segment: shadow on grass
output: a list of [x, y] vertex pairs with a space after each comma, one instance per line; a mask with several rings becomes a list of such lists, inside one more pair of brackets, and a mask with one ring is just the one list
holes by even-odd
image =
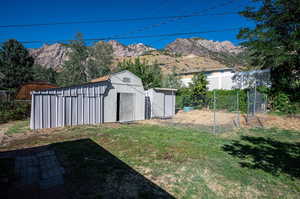
[[241, 136], [241, 139], [238, 141], [234, 141], [230, 144], [224, 145], [222, 149], [231, 155], [239, 158], [245, 160], [240, 162], [240, 166], [255, 169], [261, 169], [265, 171], [274, 175], [278, 175], [281, 173], [285, 173], [289, 175], [294, 178], [300, 178], [300, 143], [290, 143], [278, 141], [270, 138], [260, 137], [245, 136]]
[[102, 147], [90, 139], [81, 139], [81, 140], [59, 143], [53, 145], [63, 166], [67, 171], [65, 180], [67, 189], [72, 193], [78, 196], [87, 198], [91, 197], [92, 198], [96, 197], [103, 198], [175, 198], [135, 170]]
[[[66, 191], [66, 198], [174, 198], [174, 197], [135, 170], [102, 147], [90, 139], [81, 139], [79, 140], [62, 142], [45, 146], [47, 149], [54, 150], [60, 164], [65, 169], [64, 178], [64, 188]], [[24, 154], [23, 150], [18, 150], [17, 152], [13, 151], [10, 156], [18, 156], [18, 154]], [[34, 150], [40, 148], [38, 147], [30, 149], [25, 155], [34, 155]]]

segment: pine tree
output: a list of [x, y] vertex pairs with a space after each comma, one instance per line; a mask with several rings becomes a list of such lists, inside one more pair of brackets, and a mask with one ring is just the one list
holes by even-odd
[[192, 98], [195, 103], [200, 104], [204, 103], [205, 97], [207, 93], [208, 89], [207, 84], [208, 86], [208, 80], [207, 82], [206, 76], [204, 73], [200, 73], [196, 75], [192, 78], [192, 82], [190, 85], [191, 92], [192, 94]]
[[59, 84], [63, 86], [67, 86], [85, 83], [87, 82], [87, 76], [86, 71], [87, 59], [89, 55], [88, 50], [86, 46], [84, 41], [83, 36], [81, 33], [77, 33], [74, 40], [68, 45], [67, 45], [70, 49], [69, 53], [68, 54], [68, 60], [66, 60], [62, 66], [63, 70], [59, 75]]
[[89, 48], [89, 53], [90, 57], [88, 61], [87, 71], [88, 77], [87, 75], [87, 80], [89, 81], [95, 78], [105, 75], [109, 74], [111, 71], [110, 67], [112, 63], [113, 57], [113, 49], [111, 45], [102, 41], [97, 43], [94, 46]]
[[89, 81], [94, 78], [104, 75], [108, 74], [110, 71], [110, 67], [113, 58], [112, 53], [113, 53], [112, 48], [110, 45], [103, 42], [98, 42], [95, 46], [87, 47], [84, 41], [82, 33], [77, 33], [76, 39], [72, 41], [68, 46], [70, 50], [68, 54], [69, 59], [65, 61], [62, 67], [63, 71], [59, 75], [58, 81], [60, 85], [65, 86], [80, 84], [85, 83]]
[[33, 79], [36, 81], [40, 81], [40, 80], [49, 82], [55, 84], [57, 83], [57, 72], [51, 68], [46, 68], [40, 65], [36, 64], [34, 64], [32, 70], [33, 68]]
[[296, 101], [300, 99], [300, 20], [300, 0], [252, 0], [255, 2], [259, 2], [261, 6], [258, 8], [247, 7], [241, 14], [243, 16], [255, 22], [256, 26], [253, 28], [245, 28], [241, 29], [238, 38], [245, 40], [243, 44], [251, 53], [251, 64], [254, 66], [259, 66], [262, 68], [271, 68], [272, 94], [282, 92], [288, 95], [292, 101]]
[[0, 88], [12, 89], [17, 88], [22, 84], [32, 80], [32, 68], [34, 60], [29, 54], [27, 50], [21, 43], [14, 39], [10, 39], [3, 44], [0, 49], [0, 72], [2, 76], [0, 83]]
[[182, 83], [178, 76], [176, 75], [176, 71], [175, 67], [173, 68], [171, 73], [163, 77], [162, 82], [162, 87], [169, 88], [174, 88], [178, 89], [182, 88]]

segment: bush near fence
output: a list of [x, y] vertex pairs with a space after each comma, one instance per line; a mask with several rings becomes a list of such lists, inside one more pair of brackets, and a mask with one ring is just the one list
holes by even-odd
[[239, 102], [239, 109], [242, 113], [246, 113], [247, 111], [247, 90], [236, 89], [234, 90], [220, 90], [208, 91], [205, 96], [198, 97], [203, 99], [200, 105], [198, 102], [202, 100], [196, 100], [192, 98], [191, 94], [186, 91], [179, 93], [176, 97], [176, 107], [181, 109], [185, 106], [191, 106], [197, 109], [206, 108], [213, 109], [213, 105], [214, 93], [215, 91], [216, 101], [216, 110], [220, 110], [235, 111], [237, 110], [236, 103], [237, 105], [237, 93], [239, 98], [238, 100]]
[[7, 101], [9, 102], [4, 102], [0, 103], [0, 123], [9, 122], [7, 121], [14, 120], [20, 120], [28, 118], [30, 115], [31, 106], [30, 103], [26, 102], [21, 102], [11, 101]]
[[237, 96], [238, 94], [239, 107], [239, 111], [243, 113], [246, 113], [247, 111], [247, 90], [236, 89], [234, 90], [220, 90], [208, 91], [207, 93], [207, 97], [209, 100], [209, 107], [212, 108], [213, 106], [213, 101], [214, 93], [215, 91], [216, 101], [216, 110], [221, 110], [236, 111], [237, 109], [236, 104], [237, 106]]

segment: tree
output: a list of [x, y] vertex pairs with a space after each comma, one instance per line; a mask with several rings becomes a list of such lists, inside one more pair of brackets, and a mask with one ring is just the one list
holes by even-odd
[[57, 72], [51, 68], [47, 68], [40, 66], [42, 65], [35, 64], [32, 69], [33, 73], [33, 79], [36, 81], [42, 80], [45, 81], [55, 84], [57, 83]]
[[80, 32], [76, 34], [76, 39], [72, 41], [68, 46], [70, 50], [68, 54], [69, 59], [65, 61], [62, 67], [63, 69], [59, 76], [59, 84], [65, 86], [80, 84], [85, 83], [96, 77], [108, 74], [110, 71], [109, 67], [112, 62], [112, 49], [110, 45], [103, 42], [98, 42], [95, 46], [91, 47], [87, 47], [84, 41], [83, 36]]
[[88, 80], [89, 80], [105, 75], [109, 74], [111, 72], [110, 67], [112, 63], [113, 57], [113, 49], [111, 45], [102, 41], [97, 43], [94, 46], [89, 48], [89, 53], [90, 57], [88, 61], [88, 69], [87, 67]]
[[193, 101], [197, 103], [198, 104], [204, 103], [206, 94], [207, 94], [208, 89], [207, 84], [208, 86], [208, 80], [207, 82], [206, 76], [204, 73], [200, 73], [196, 75], [192, 78], [192, 82], [190, 85], [191, 92]]
[[141, 61], [138, 57], [134, 60], [124, 60], [123, 62], [119, 62], [117, 70], [120, 71], [124, 70], [128, 70], [136, 75], [142, 79], [143, 85], [145, 89], [153, 88], [162, 86], [161, 85], [161, 71], [159, 66], [156, 62], [154, 63], [149, 63], [149, 62], [145, 60]]
[[17, 88], [22, 84], [32, 80], [32, 68], [34, 60], [29, 54], [27, 50], [21, 43], [14, 39], [10, 39], [4, 43], [0, 48], [0, 73], [2, 74], [2, 78], [0, 82], [0, 88], [6, 88], [10, 89]]
[[182, 87], [182, 83], [180, 79], [176, 74], [175, 70], [175, 66], [172, 70], [172, 73], [169, 74], [163, 77], [162, 82], [162, 87], [169, 88], [173, 88], [180, 89]]
[[248, 7], [240, 14], [243, 16], [254, 21], [257, 25], [253, 28], [245, 28], [241, 29], [237, 37], [246, 41], [242, 43], [250, 51], [252, 59], [250, 61], [253, 66], [259, 66], [262, 68], [270, 68], [271, 70], [272, 94], [274, 94], [282, 92], [289, 95], [291, 101], [299, 101], [300, 95], [300, 55], [300, 0], [252, 0], [255, 2], [260, 2], [261, 6], [258, 8]]
[[68, 56], [69, 59], [64, 62], [62, 66], [62, 71], [59, 75], [59, 84], [63, 86], [67, 86], [71, 85], [80, 84], [87, 82], [86, 65], [87, 65], [88, 51], [85, 45], [85, 43], [83, 39], [83, 35], [81, 33], [77, 33], [74, 40], [68, 45], [67, 45], [70, 49]]

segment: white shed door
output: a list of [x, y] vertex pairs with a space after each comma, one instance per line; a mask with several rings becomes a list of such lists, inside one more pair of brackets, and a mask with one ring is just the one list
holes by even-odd
[[174, 108], [173, 102], [174, 104], [173, 95], [171, 94], [167, 94], [166, 92], [165, 96], [164, 101], [165, 99], [164, 104], [164, 109], [165, 109], [164, 113], [164, 117], [172, 117], [173, 115], [173, 106]]
[[120, 114], [120, 121], [133, 121], [134, 119], [134, 94], [132, 93], [120, 93]]

